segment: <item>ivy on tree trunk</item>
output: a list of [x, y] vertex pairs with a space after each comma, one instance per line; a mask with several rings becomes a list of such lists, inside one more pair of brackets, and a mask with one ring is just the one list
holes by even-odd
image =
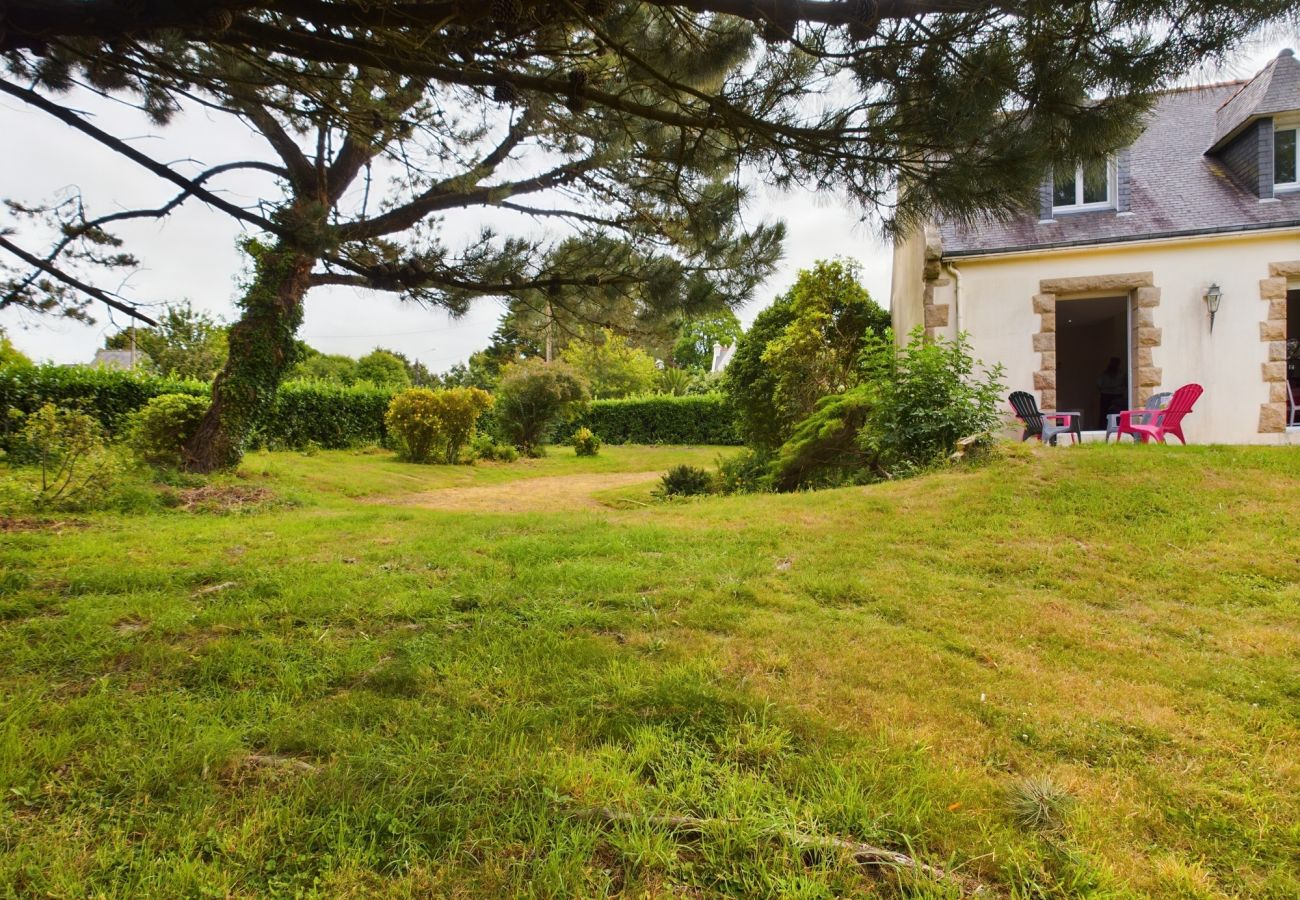
[[269, 248], [250, 241], [245, 246], [254, 259], [254, 279], [239, 303], [242, 315], [229, 332], [229, 355], [226, 365], [213, 382], [211, 407], [184, 448], [185, 467], [192, 472], [208, 473], [239, 464], [250, 432], [270, 410], [284, 372], [292, 362], [294, 339], [303, 317], [303, 299], [309, 287], [315, 255], [279, 243]]

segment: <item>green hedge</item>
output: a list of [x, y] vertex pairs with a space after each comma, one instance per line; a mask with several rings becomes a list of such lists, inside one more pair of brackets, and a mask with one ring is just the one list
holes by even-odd
[[[205, 383], [164, 378], [140, 373], [74, 367], [42, 366], [0, 369], [0, 407], [30, 413], [46, 402], [86, 411], [96, 416], [112, 434], [121, 431], [127, 416], [161, 393], [209, 394], [210, 386]], [[385, 442], [384, 414], [393, 391], [369, 385], [343, 386], [324, 382], [300, 381], [282, 384], [271, 416], [253, 435], [254, 444], [298, 449], [312, 443], [327, 449]], [[608, 444], [740, 444], [731, 409], [722, 394], [658, 396], [592, 402], [582, 417], [557, 429], [552, 439], [567, 443], [575, 429], [586, 426]], [[0, 444], [13, 424], [7, 415], [0, 422]], [[480, 430], [493, 431], [491, 412], [480, 423]]]
[[583, 415], [557, 429], [554, 438], [557, 442], [567, 443], [577, 428], [586, 426], [603, 441], [612, 444], [665, 444], [736, 445], [741, 443], [735, 427], [733, 412], [725, 397], [719, 394], [681, 396], [661, 395], [625, 399], [593, 401]]
[[[7, 411], [14, 408], [25, 414], [33, 412], [49, 401], [62, 407], [79, 409], [95, 416], [108, 431], [117, 433], [124, 424], [126, 417], [159, 394], [170, 393], [209, 394], [207, 383], [164, 378], [136, 372], [46, 365], [0, 369], [0, 407]], [[0, 427], [5, 433], [13, 427], [13, 421], [7, 414]]]
[[[210, 384], [165, 378], [140, 373], [74, 367], [44, 366], [0, 369], [0, 407], [30, 413], [48, 401], [60, 406], [80, 409], [95, 415], [110, 433], [120, 433], [128, 416], [154, 396], [169, 393], [210, 394]], [[327, 383], [299, 381], [281, 385], [272, 415], [253, 435], [253, 443], [275, 447], [301, 448], [311, 443], [327, 448], [343, 448], [385, 441], [383, 417], [393, 391], [368, 385], [344, 386]], [[0, 443], [6, 437], [12, 423], [7, 414], [0, 423]]]
[[317, 381], [292, 381], [280, 385], [272, 414], [253, 435], [253, 443], [273, 447], [302, 448], [312, 443], [331, 450], [370, 444], [383, 444], [386, 438], [384, 415], [395, 391], [368, 384], [347, 386]]

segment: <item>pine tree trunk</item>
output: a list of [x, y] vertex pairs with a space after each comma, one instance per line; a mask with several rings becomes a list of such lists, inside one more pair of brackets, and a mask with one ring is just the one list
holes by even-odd
[[186, 470], [205, 473], [236, 467], [242, 457], [246, 441], [255, 425], [271, 410], [282, 376], [292, 359], [294, 337], [303, 317], [303, 301], [316, 258], [279, 244], [270, 248], [251, 248], [255, 261], [254, 280], [240, 303], [243, 315], [229, 330], [229, 359], [212, 384], [212, 405], [184, 449]]

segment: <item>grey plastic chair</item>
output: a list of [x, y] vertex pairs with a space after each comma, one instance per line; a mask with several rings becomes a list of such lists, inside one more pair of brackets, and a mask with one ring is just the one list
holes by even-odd
[[1042, 441], [1056, 446], [1058, 435], [1069, 434], [1072, 441], [1081, 441], [1081, 413], [1077, 411], [1049, 412], [1041, 412], [1033, 395], [1023, 391], [1015, 391], [1009, 397], [1009, 401], [1016, 415], [1025, 425], [1021, 440], [1025, 441], [1032, 437], [1037, 437]]
[[[1144, 408], [1146, 410], [1157, 411], [1164, 408], [1169, 402], [1172, 397], [1172, 392], [1164, 392], [1151, 395]], [[1105, 441], [1109, 442], [1111, 436], [1117, 433], [1120, 413], [1107, 414], [1107, 421]], [[1142, 415], [1136, 414], [1131, 417], [1135, 424], [1147, 424], [1151, 418], [1150, 414]], [[1134, 440], [1138, 440], [1135, 435]]]
[[1287, 390], [1288, 412], [1287, 423], [1288, 427], [1300, 426], [1300, 404], [1298, 404], [1296, 396], [1290, 380], [1286, 381]]

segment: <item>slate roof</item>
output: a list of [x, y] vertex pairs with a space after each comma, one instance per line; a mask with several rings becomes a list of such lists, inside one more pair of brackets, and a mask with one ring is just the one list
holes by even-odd
[[1300, 94], [1300, 64], [1290, 49], [1283, 51], [1253, 78], [1242, 87], [1217, 110], [1214, 149], [1222, 147], [1242, 126], [1255, 117], [1296, 109], [1296, 99]]
[[[1033, 212], [1005, 222], [981, 221], [972, 224], [940, 223], [944, 257], [1100, 244], [1174, 236], [1292, 226], [1300, 227], [1300, 191], [1279, 193], [1275, 200], [1262, 201], [1234, 178], [1222, 161], [1205, 154], [1215, 143], [1220, 127], [1219, 110], [1227, 104], [1235, 115], [1248, 108], [1244, 122], [1278, 101], [1281, 82], [1276, 78], [1262, 79], [1284, 59], [1300, 72], [1300, 64], [1285, 53], [1249, 82], [1234, 82], [1176, 90], [1163, 94], [1150, 114], [1146, 129], [1130, 149], [1130, 212], [1118, 214], [1114, 209], [1057, 214], [1054, 221], [1041, 223]], [[1296, 109], [1300, 81], [1296, 81], [1287, 109]], [[1263, 89], [1243, 90], [1263, 80]]]

